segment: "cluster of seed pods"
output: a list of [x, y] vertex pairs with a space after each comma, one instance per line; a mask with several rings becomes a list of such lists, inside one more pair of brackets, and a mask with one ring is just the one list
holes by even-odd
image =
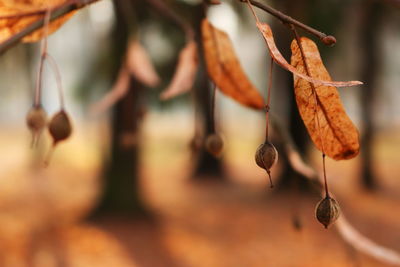
[[[48, 165], [55, 146], [60, 142], [68, 138], [72, 132], [72, 125], [64, 106], [64, 102], [60, 71], [59, 71], [55, 61], [47, 52], [47, 32], [42, 40], [41, 56], [39, 64], [38, 78], [36, 86], [33, 107], [28, 112], [26, 118], [26, 123], [32, 135], [32, 147], [36, 146], [42, 133], [47, 126], [50, 135], [53, 141], [50, 149], [48, 155], [45, 160], [45, 166]], [[41, 83], [43, 71], [43, 64], [47, 59], [53, 68], [56, 75], [58, 90], [60, 101], [60, 110], [53, 115], [49, 122], [47, 119], [47, 113], [43, 108], [41, 102], [42, 83]], [[50, 12], [48, 11], [45, 16], [45, 29], [47, 29], [50, 17]]]

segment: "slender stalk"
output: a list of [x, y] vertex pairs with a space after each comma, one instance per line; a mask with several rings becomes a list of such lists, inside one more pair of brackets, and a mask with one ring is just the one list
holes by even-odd
[[258, 23], [260, 23], [260, 21], [253, 8], [249, 0], [245, 1], [247, 2], [247, 4], [249, 7], [253, 15], [257, 22]]
[[50, 54], [46, 52], [45, 55], [45, 57], [50, 65], [52, 67], [55, 74], [56, 82], [57, 84], [59, 97], [60, 105], [61, 110], [64, 110], [65, 108], [64, 94], [63, 90], [61, 77], [61, 73], [55, 60]]
[[217, 90], [216, 85], [214, 82], [211, 94], [211, 101], [210, 112], [212, 120], [212, 129], [215, 134], [216, 131], [216, 125], [215, 114], [216, 96], [216, 92]]
[[41, 44], [41, 54], [40, 58], [39, 67], [36, 84], [35, 93], [34, 105], [35, 107], [39, 107], [40, 106], [41, 98], [42, 80], [43, 72], [43, 68], [45, 57], [45, 56], [47, 49], [47, 35], [48, 27], [50, 16], [50, 10], [48, 10], [46, 14], [44, 19], [45, 21], [45, 29], [46, 27], [45, 33], [45, 37], [42, 39]]
[[267, 91], [266, 106], [265, 105], [266, 111], [266, 141], [268, 140], [269, 134], [269, 120], [270, 102], [271, 98], [272, 82], [273, 74], [272, 76], [273, 71], [273, 67], [274, 63], [272, 56], [270, 61], [269, 78], [269, 82]]
[[326, 171], [326, 167], [325, 160], [326, 156], [323, 152], [322, 156], [323, 164], [323, 171], [324, 181], [325, 193], [325, 197], [329, 198], [330, 196], [328, 188], [327, 179]]
[[[35, 107], [39, 107], [41, 102], [41, 91], [42, 77], [44, 61], [44, 55], [42, 51], [40, 58], [39, 67], [36, 83], [35, 90], [34, 105]], [[43, 51], [43, 42], [45, 41], [42, 41], [42, 46], [41, 50]]]
[[272, 15], [284, 23], [294, 25], [314, 35], [320, 39], [324, 44], [328, 45], [332, 45], [336, 43], [336, 41], [335, 37], [331, 35], [327, 35], [305, 24], [300, 22], [285, 14], [273, 8], [266, 4], [261, 3], [255, 0], [238, 0], [241, 2], [245, 2], [250, 3], [250, 4], [263, 10]]

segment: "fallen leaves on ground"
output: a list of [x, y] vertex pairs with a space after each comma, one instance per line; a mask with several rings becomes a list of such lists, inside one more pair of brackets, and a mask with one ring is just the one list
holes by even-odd
[[[301, 78], [295, 74], [294, 81], [294, 87], [297, 105], [302, 119], [316, 147], [330, 157], [336, 160], [354, 158], [359, 152], [359, 136], [358, 131], [346, 113], [340, 99], [339, 94], [336, 87], [324, 85], [313, 85], [308, 81]], [[320, 80], [330, 81], [331, 78], [322, 61], [316, 44], [308, 38], [302, 37], [300, 40], [304, 53], [310, 76]], [[292, 52], [291, 63], [297, 72], [304, 74], [307, 73], [300, 49], [295, 39], [291, 45]]]
[[207, 70], [209, 76], [219, 89], [225, 94], [243, 105], [256, 109], [262, 109], [264, 106], [263, 98], [254, 86], [248, 79], [241, 66], [234, 51], [232, 43], [227, 34], [211, 25], [207, 19], [202, 20], [202, 39], [204, 51]]

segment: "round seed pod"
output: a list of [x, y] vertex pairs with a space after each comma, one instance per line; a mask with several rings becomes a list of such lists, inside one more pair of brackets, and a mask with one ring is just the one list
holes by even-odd
[[223, 150], [224, 143], [222, 137], [219, 135], [215, 133], [208, 136], [207, 137], [205, 143], [205, 147], [208, 152], [216, 157], [220, 156]]
[[61, 110], [54, 115], [50, 121], [49, 126], [49, 131], [51, 136], [52, 136], [54, 144], [55, 144], [66, 139], [70, 136], [72, 132], [72, 128], [69, 117], [68, 117], [67, 113], [63, 110]]
[[255, 157], [256, 164], [260, 167], [264, 169], [268, 172], [271, 168], [274, 164], [275, 165], [278, 159], [278, 153], [276, 149], [270, 142], [266, 141], [265, 143], [261, 144], [258, 148], [256, 152]]
[[336, 200], [330, 197], [331, 196], [327, 196], [323, 199], [317, 204], [315, 212], [317, 220], [327, 228], [333, 223], [337, 220], [340, 214], [340, 209], [339, 205]]
[[40, 106], [33, 106], [29, 111], [26, 117], [26, 122], [28, 127], [33, 134], [35, 134], [39, 133], [43, 130], [46, 125], [47, 121], [47, 115], [43, 108]]

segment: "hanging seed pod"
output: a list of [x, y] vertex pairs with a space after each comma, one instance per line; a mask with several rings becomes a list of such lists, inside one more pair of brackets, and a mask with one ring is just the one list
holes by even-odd
[[62, 110], [56, 113], [52, 118], [49, 123], [48, 128], [50, 134], [53, 140], [53, 144], [47, 156], [44, 164], [45, 164], [46, 167], [48, 165], [55, 147], [58, 143], [58, 142], [62, 141], [66, 139], [71, 135], [72, 131], [72, 126], [70, 122], [70, 120], [66, 112], [62, 109]]
[[216, 157], [220, 156], [223, 150], [224, 143], [222, 137], [219, 135], [215, 133], [208, 136], [207, 137], [205, 143], [206, 150], [211, 154], [215, 156]]
[[256, 164], [260, 167], [266, 170], [267, 173], [270, 181], [270, 187], [273, 188], [273, 186], [270, 169], [274, 165], [275, 165], [278, 159], [278, 153], [276, 149], [270, 142], [266, 141], [264, 143], [259, 146], [256, 152], [255, 157]]
[[257, 165], [262, 168], [268, 171], [270, 170], [273, 165], [275, 165], [278, 159], [278, 153], [276, 149], [270, 142], [266, 141], [266, 142], [260, 145], [257, 150], [255, 156], [255, 160]]
[[53, 144], [56, 145], [57, 143], [66, 139], [70, 136], [72, 132], [72, 128], [69, 117], [68, 117], [67, 113], [63, 110], [61, 110], [53, 116], [49, 124], [49, 132], [53, 139]]
[[324, 199], [323, 199], [317, 204], [315, 212], [317, 220], [327, 228], [333, 223], [337, 220], [340, 214], [340, 208], [336, 200], [327, 195]]
[[29, 111], [26, 117], [26, 122], [28, 127], [32, 134], [32, 146], [34, 146], [38, 140], [41, 133], [45, 127], [46, 125], [47, 119], [47, 115], [43, 108], [40, 106], [33, 106]]

